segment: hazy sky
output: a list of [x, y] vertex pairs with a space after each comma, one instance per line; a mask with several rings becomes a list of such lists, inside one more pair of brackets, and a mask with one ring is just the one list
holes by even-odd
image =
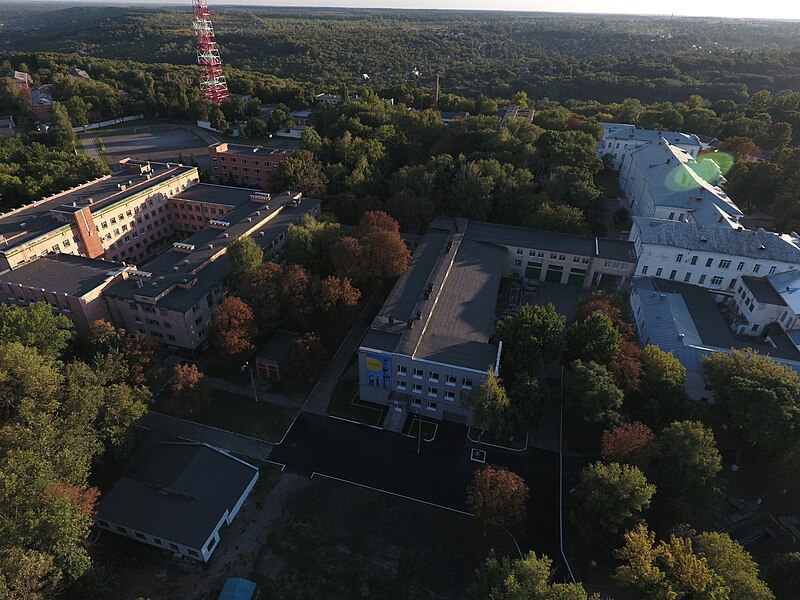
[[[463, 9], [541, 11], [646, 14], [666, 14], [741, 18], [800, 19], [800, 0], [693, 0], [674, 0], [645, 2], [638, 0], [499, 0], [490, 3], [485, 0], [288, 0], [283, 2], [266, 0], [209, 0], [211, 6], [223, 4], [285, 6], [350, 7], [370, 8], [374, 7], [397, 8]], [[120, 4], [134, 4], [143, 2], [165, 4], [189, 4], [189, 0], [119, 0]], [[108, 4], [109, 0], [83, 0], [87, 1]]]

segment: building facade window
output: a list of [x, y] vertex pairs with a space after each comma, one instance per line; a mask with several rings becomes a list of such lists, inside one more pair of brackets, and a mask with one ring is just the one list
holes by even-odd
[[731, 261], [729, 260], [724, 260], [722, 258], [719, 262], [719, 268], [723, 269], [727, 269], [731, 266]]
[[711, 280], [711, 285], [716, 286], [721, 285], [723, 281], [723, 278], [719, 276], [713, 276]]

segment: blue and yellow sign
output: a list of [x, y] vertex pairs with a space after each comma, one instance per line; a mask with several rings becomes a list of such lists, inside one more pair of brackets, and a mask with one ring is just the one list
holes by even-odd
[[392, 389], [392, 361], [390, 356], [384, 356], [365, 354], [366, 376], [367, 385], [381, 388]]

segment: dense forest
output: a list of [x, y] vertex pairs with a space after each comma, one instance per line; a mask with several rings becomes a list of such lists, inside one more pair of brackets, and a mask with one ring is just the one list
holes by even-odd
[[[430, 86], [439, 74], [444, 90], [461, 95], [509, 96], [518, 91], [555, 100], [588, 99], [611, 103], [635, 96], [644, 102], [684, 100], [693, 93], [713, 100], [728, 99], [740, 101], [761, 88], [775, 92], [800, 89], [800, 33], [795, 22], [673, 18], [615, 17], [525, 13], [461, 13], [445, 11], [405, 11], [213, 7], [215, 27], [224, 61], [230, 66], [324, 87], [363, 82], [365, 74], [379, 95], [397, 95], [417, 86]], [[0, 50], [79, 53], [82, 57], [137, 59], [150, 63], [193, 64], [194, 58], [190, 8], [162, 8], [29, 6], [4, 5], [4, 24], [0, 24]], [[234, 91], [252, 91], [234, 78]]]

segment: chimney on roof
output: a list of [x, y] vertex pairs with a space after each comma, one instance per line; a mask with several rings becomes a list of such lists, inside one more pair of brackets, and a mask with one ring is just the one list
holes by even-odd
[[407, 322], [407, 325], [408, 329], [413, 329], [414, 321], [411, 319], [410, 318]]

